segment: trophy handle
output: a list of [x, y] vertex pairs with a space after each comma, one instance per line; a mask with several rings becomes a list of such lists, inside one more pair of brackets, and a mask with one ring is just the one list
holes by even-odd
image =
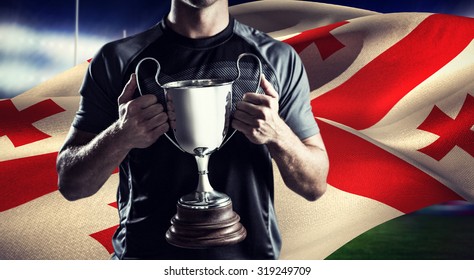
[[[157, 69], [155, 76], [155, 81], [162, 89], [162, 86], [159, 81], [159, 74], [161, 70], [161, 66], [159, 62], [155, 59], [151, 57], [147, 57], [140, 60], [135, 69], [136, 79], [138, 90], [141, 96], [143, 96], [139, 78], [139, 69], [142, 63], [147, 60], [150, 60], [156, 63]], [[174, 141], [167, 133], [163, 133], [173, 145], [183, 152], [185, 152], [179, 145], [179, 144]]]
[[241, 74], [240, 65], [240, 61], [243, 57], [248, 56], [250, 56], [254, 58], [258, 63], [259, 69], [258, 67], [259, 73], [259, 77], [257, 85], [256, 92], [257, 92], [260, 86], [260, 78], [263, 72], [262, 68], [262, 64], [259, 58], [255, 54], [249, 53], [243, 53], [239, 55], [237, 60], [236, 62], [236, 66], [238, 71], [238, 75], [237, 76], [233, 81], [234, 82], [240, 78]]
[[[236, 65], [238, 72], [237, 77], [231, 82], [233, 83], [239, 79], [241, 75], [240, 65], [240, 61], [243, 57], [248, 56], [250, 56], [254, 58], [258, 63], [258, 70], [259, 72], [257, 86], [255, 91], [257, 94], [260, 87], [261, 81], [261, 75], [263, 74], [263, 70], [261, 60], [255, 54], [249, 53], [243, 53], [238, 56], [237, 62], [236, 60]], [[218, 149], [222, 148], [232, 137], [236, 132], [235, 128], [230, 136], [224, 141], [223, 142]]]

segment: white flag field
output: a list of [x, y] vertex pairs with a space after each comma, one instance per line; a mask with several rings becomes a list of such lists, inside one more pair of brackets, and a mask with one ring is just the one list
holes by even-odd
[[[327, 193], [315, 202], [308, 202], [286, 189], [275, 167], [275, 204], [283, 241], [281, 259], [323, 259], [354, 238], [372, 228], [392, 219], [428, 206], [454, 200], [474, 201], [474, 19], [444, 14], [416, 13], [381, 14], [353, 8], [302, 1], [259, 1], [231, 7], [231, 13], [240, 21], [252, 25], [293, 46], [304, 62], [311, 84], [311, 105], [329, 154], [330, 170]], [[85, 62], [13, 98], [0, 100], [0, 259], [109, 259], [112, 251], [111, 237], [119, 221], [115, 202], [118, 174], [113, 174], [100, 191], [92, 197], [73, 202], [66, 201], [57, 190], [56, 156], [66, 136], [79, 104], [80, 97], [77, 93], [89, 62]]]

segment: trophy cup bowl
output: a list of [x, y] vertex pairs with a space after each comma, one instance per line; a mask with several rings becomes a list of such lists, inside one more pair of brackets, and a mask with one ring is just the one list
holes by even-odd
[[[178, 247], [194, 249], [231, 245], [240, 242], [246, 238], [247, 232], [244, 226], [240, 222], [240, 216], [233, 211], [231, 198], [226, 194], [214, 190], [209, 181], [208, 174], [208, 167], [209, 157], [229, 140], [235, 131], [226, 139], [228, 131], [232, 106], [232, 85], [240, 76], [239, 60], [246, 55], [252, 56], [258, 61], [260, 73], [262, 68], [259, 58], [252, 54], [245, 53], [240, 55], [237, 61], [238, 76], [235, 80], [215, 79], [205, 79], [187, 80], [172, 82], [161, 85], [158, 80], [160, 66], [159, 62], [152, 58], [142, 59], [137, 66], [136, 72], [138, 81], [138, 68], [142, 62], [149, 59], [155, 62], [158, 67], [155, 78], [156, 83], [164, 90], [167, 110], [170, 122], [176, 141], [165, 132], [165, 136], [179, 149], [195, 157], [197, 165], [199, 180], [195, 191], [181, 197], [177, 203], [177, 213], [171, 220], [171, 225], [166, 234], [167, 242]], [[141, 95], [140, 83], [137, 83]]]
[[240, 222], [240, 217], [232, 209], [232, 203], [230, 197], [223, 193], [218, 192], [210, 185], [207, 168], [210, 155], [220, 147], [227, 133], [232, 103], [232, 81], [216, 80], [189, 80], [169, 83], [162, 86], [165, 91], [168, 112], [171, 124], [177, 143], [182, 150], [194, 156], [198, 165], [199, 182], [195, 191], [180, 198], [177, 204], [177, 213], [171, 220], [171, 226], [166, 234], [167, 241], [173, 245], [186, 248], [202, 248], [234, 244], [243, 240], [246, 236], [246, 231]]

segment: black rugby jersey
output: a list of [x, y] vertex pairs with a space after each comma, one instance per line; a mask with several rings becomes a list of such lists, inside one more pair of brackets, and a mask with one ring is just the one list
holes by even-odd
[[[209, 165], [209, 178], [212, 186], [218, 191], [228, 194], [232, 200], [234, 209], [241, 217], [241, 223], [247, 228], [247, 238], [239, 244], [211, 249], [181, 249], [168, 244], [165, 239], [165, 234], [170, 225], [170, 220], [176, 212], [176, 203], [180, 197], [195, 190], [198, 182], [197, 166], [194, 157], [177, 149], [166, 137], [161, 137], [150, 147], [143, 149], [132, 149], [120, 165], [120, 178], [117, 195], [120, 224], [112, 239], [117, 259], [275, 259], [279, 257], [281, 242], [273, 201], [274, 184], [271, 158], [265, 145], [255, 145], [238, 131], [222, 148], [211, 155]], [[209, 78], [232, 79], [237, 76], [236, 59], [242, 53], [252, 53], [259, 57], [263, 65], [263, 72], [279, 94], [280, 115], [301, 140], [319, 133], [309, 102], [309, 87], [305, 71], [298, 56], [291, 47], [231, 18], [227, 28], [213, 37], [201, 39], [192, 39], [181, 36], [170, 29], [163, 20], [155, 26], [143, 33], [106, 44], [92, 60], [80, 91], [82, 98], [73, 125], [77, 129], [98, 134], [118, 119], [118, 97], [141, 58], [152, 57], [159, 61], [161, 65], [159, 80], [161, 84], [172, 81]], [[233, 103], [237, 102], [246, 91], [254, 92], [258, 81], [257, 62], [251, 58], [244, 58], [241, 63], [242, 75], [233, 85]], [[164, 99], [162, 90], [154, 81], [154, 70], [147, 66], [139, 76], [144, 91], [158, 96], [161, 103]]]

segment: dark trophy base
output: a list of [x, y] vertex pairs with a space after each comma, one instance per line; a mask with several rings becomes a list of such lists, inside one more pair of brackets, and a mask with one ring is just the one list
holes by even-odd
[[177, 206], [177, 214], [172, 218], [170, 227], [166, 234], [166, 239], [168, 243], [178, 247], [190, 249], [201, 249], [220, 246], [232, 245], [240, 242], [245, 239], [247, 234], [246, 230], [240, 222], [240, 216], [233, 211], [231, 202], [225, 206], [206, 209], [192, 209], [184, 207], [178, 203]]

